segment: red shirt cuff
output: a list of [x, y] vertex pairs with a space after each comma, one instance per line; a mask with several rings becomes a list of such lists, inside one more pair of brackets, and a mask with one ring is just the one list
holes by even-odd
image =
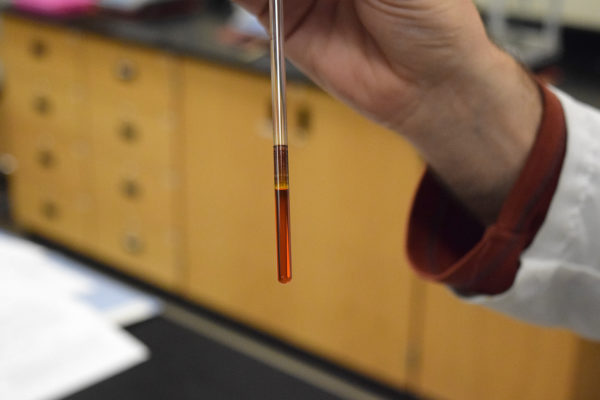
[[467, 212], [429, 170], [425, 173], [416, 195], [410, 219], [407, 244], [409, 258], [417, 273], [428, 279], [447, 284], [462, 294], [501, 294], [512, 286], [520, 265], [520, 255], [530, 245], [544, 220], [558, 183], [566, 148], [566, 123], [561, 104], [555, 95], [546, 88], [541, 86], [544, 108], [541, 124], [534, 144], [521, 174], [504, 203], [498, 218], [494, 224], [486, 228]]

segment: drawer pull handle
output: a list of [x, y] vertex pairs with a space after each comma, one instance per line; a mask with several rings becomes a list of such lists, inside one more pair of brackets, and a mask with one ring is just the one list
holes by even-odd
[[116, 75], [119, 80], [123, 82], [131, 82], [135, 80], [138, 74], [135, 64], [128, 60], [121, 60], [118, 64], [116, 70]]
[[43, 40], [39, 39], [35, 39], [31, 42], [30, 47], [30, 51], [33, 57], [38, 60], [43, 58], [47, 55], [48, 51], [48, 48], [46, 44]]
[[42, 168], [48, 169], [54, 166], [56, 160], [53, 154], [50, 150], [41, 150], [38, 154], [38, 155], [37, 159]]
[[55, 220], [57, 219], [59, 215], [59, 211], [57, 206], [54, 202], [50, 201], [45, 201], [41, 206], [41, 215], [48, 220]]
[[33, 103], [33, 107], [35, 112], [41, 115], [46, 115], [50, 112], [51, 108], [51, 104], [49, 99], [47, 97], [43, 96], [38, 96], [34, 99]]
[[144, 249], [144, 244], [141, 238], [137, 234], [129, 232], [123, 236], [122, 243], [124, 250], [128, 253], [132, 255], [139, 255], [143, 253]]
[[141, 196], [141, 188], [139, 184], [134, 180], [130, 179], [127, 179], [122, 182], [121, 187], [122, 194], [127, 198], [131, 200], [135, 200]]
[[299, 133], [304, 135], [308, 134], [311, 128], [312, 124], [312, 113], [308, 107], [303, 107], [298, 110], [296, 117], [296, 124], [299, 129]]
[[125, 122], [120, 126], [119, 131], [119, 135], [124, 141], [128, 143], [132, 143], [136, 141], [138, 137], [138, 132], [136, 128], [133, 124], [128, 122]]

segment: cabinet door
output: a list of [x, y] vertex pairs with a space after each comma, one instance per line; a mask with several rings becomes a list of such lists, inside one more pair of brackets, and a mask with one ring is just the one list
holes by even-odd
[[94, 221], [97, 237], [92, 249], [96, 256], [116, 267], [169, 290], [176, 290], [179, 279], [179, 235], [174, 202], [178, 195], [177, 170], [175, 159], [175, 94], [178, 72], [176, 59], [168, 54], [89, 36], [86, 42], [86, 54], [90, 63], [88, 67], [89, 97], [94, 106], [89, 115], [92, 156], [91, 160], [93, 193], [96, 201], [96, 217]]
[[81, 63], [82, 43], [82, 35], [76, 31], [62, 28], [52, 27], [46, 24], [34, 21], [30, 18], [21, 18], [14, 16], [3, 16], [2, 21], [2, 44], [0, 48], [0, 52], [6, 67], [7, 74], [21, 73], [34, 79], [44, 77], [66, 81], [80, 81], [83, 77], [83, 71]]
[[88, 37], [86, 49], [88, 59], [92, 61], [89, 66], [88, 71], [91, 99], [96, 104], [111, 105], [132, 114], [144, 115], [161, 115], [173, 109], [173, 82], [177, 75], [177, 64], [174, 58], [170, 54], [144, 48], [125, 45], [118, 42], [106, 40], [98, 38]]
[[86, 162], [89, 150], [85, 141], [76, 139], [64, 142], [51, 135], [39, 135], [23, 130], [12, 134], [12, 152], [17, 162], [17, 177], [33, 182], [53, 184], [59, 187], [78, 190], [88, 187], [88, 166]]
[[58, 138], [67, 139], [86, 136], [84, 115], [87, 110], [83, 90], [80, 85], [64, 82], [50, 81], [40, 78], [34, 79], [18, 74], [8, 74], [3, 101], [6, 115], [10, 122], [10, 130], [16, 134], [20, 134], [23, 130], [40, 134], [50, 134]]
[[411, 279], [404, 254], [404, 233], [409, 206], [422, 166], [415, 154], [398, 136], [377, 127], [314, 88], [289, 86], [290, 172], [293, 279], [289, 285], [278, 284], [276, 277], [272, 139], [269, 124], [270, 87], [268, 79], [190, 62], [184, 69], [185, 89], [183, 98], [184, 108], [187, 264], [188, 272], [188, 293], [197, 300], [277, 336], [345, 365], [396, 385], [401, 385], [405, 379], [405, 365]]
[[11, 186], [11, 200], [13, 204], [15, 218], [21, 226], [78, 249], [86, 249], [86, 242], [91, 232], [89, 230], [92, 214], [91, 199], [89, 193], [82, 190], [64, 188], [47, 182], [42, 182], [19, 175], [17, 179], [13, 180]]
[[557, 400], [574, 399], [569, 392], [574, 387], [578, 340], [571, 333], [527, 325], [478, 306], [462, 303], [445, 288], [428, 284], [423, 287], [423, 322], [421, 334], [422, 344], [419, 379], [414, 386], [417, 391], [435, 399], [466, 400], [475, 399], [503, 400], [507, 399], [522, 400], [532, 399]]
[[175, 125], [172, 118], [168, 118], [166, 111], [160, 115], [142, 115], [131, 113], [125, 110], [105, 105], [98, 101], [91, 112], [91, 135], [92, 145], [95, 153], [102, 157], [118, 161], [126, 160], [145, 170], [156, 170], [172, 168], [173, 164]]
[[94, 222], [96, 227], [97, 241], [93, 247], [98, 258], [109, 262], [120, 268], [168, 289], [174, 289], [179, 276], [177, 259], [179, 252], [175, 216], [174, 201], [176, 194], [176, 182], [171, 169], [161, 168], [146, 170], [135, 164], [98, 155], [92, 163], [93, 169], [93, 191], [95, 199], [96, 218]]
[[100, 259], [108, 262], [112, 265], [144, 280], [168, 290], [175, 290], [180, 278], [177, 260], [177, 255], [180, 251], [178, 234], [172, 225], [157, 225], [135, 215], [126, 213], [121, 209], [111, 210], [104, 208], [99, 208], [95, 222], [97, 242], [91, 251]]

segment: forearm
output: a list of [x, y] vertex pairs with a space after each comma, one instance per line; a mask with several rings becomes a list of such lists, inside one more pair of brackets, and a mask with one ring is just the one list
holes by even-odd
[[418, 273], [432, 280], [444, 283], [463, 294], [501, 294], [511, 287], [519, 270], [521, 253], [531, 244], [545, 220], [549, 208], [552, 203], [561, 173], [565, 153], [567, 132], [561, 103], [548, 89], [540, 87], [543, 98], [543, 115], [534, 144], [516, 181], [502, 205], [500, 213], [494, 223], [485, 227], [468, 212], [429, 171], [424, 177], [417, 193], [411, 215], [408, 239], [408, 253], [414, 267]]
[[432, 169], [458, 200], [482, 222], [487, 225], [494, 222], [507, 195], [519, 175], [534, 142], [542, 114], [541, 97], [536, 83], [520, 65], [506, 54], [495, 48], [490, 48], [490, 53], [481, 55], [480, 62], [439, 86], [428, 90], [423, 99], [423, 106], [419, 108], [414, 117], [398, 128], [418, 149]]

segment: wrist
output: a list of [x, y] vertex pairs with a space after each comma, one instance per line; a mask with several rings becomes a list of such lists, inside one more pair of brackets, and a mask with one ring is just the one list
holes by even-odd
[[400, 129], [417, 148], [434, 171], [461, 202], [483, 222], [490, 223], [494, 221], [503, 202], [520, 173], [535, 140], [542, 113], [542, 100], [536, 83], [526, 71], [512, 58], [490, 44], [485, 53], [472, 62], [468, 68], [461, 69], [447, 77], [442, 83], [425, 92], [420, 109], [408, 123]]

